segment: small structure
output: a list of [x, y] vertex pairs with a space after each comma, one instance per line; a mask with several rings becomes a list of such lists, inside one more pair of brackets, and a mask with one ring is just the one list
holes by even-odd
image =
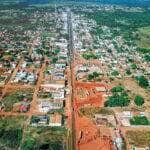
[[42, 115], [38, 116], [32, 116], [31, 121], [30, 125], [31, 124], [33, 126], [43, 126], [44, 124], [44, 126], [47, 125], [48, 125], [49, 121], [49, 116], [45, 115]]
[[40, 100], [40, 102], [38, 106], [39, 106], [39, 111], [42, 112], [49, 112], [50, 110], [54, 110], [63, 108], [63, 101], [61, 100], [55, 100], [51, 101], [45, 100]]

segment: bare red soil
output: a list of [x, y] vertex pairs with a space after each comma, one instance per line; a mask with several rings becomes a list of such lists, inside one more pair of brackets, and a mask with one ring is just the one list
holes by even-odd
[[[104, 84], [93, 82], [86, 83], [82, 82], [77, 82], [76, 80], [74, 88], [75, 93], [74, 106], [75, 122], [76, 140], [77, 150], [109, 150], [113, 149], [110, 147], [112, 146], [110, 142], [111, 141], [110, 137], [102, 136], [103, 135], [99, 132], [99, 128], [92, 122], [92, 120], [86, 117], [82, 117], [78, 115], [78, 112], [79, 108], [84, 107], [82, 106], [88, 105], [102, 107], [104, 102], [103, 101], [103, 92], [96, 91], [95, 88], [98, 87], [103, 87], [108, 88], [103, 85]], [[80, 89], [83, 91], [79, 92], [82, 94], [82, 92], [87, 93], [83, 95], [85, 96], [81, 98], [76, 91], [79, 91]]]

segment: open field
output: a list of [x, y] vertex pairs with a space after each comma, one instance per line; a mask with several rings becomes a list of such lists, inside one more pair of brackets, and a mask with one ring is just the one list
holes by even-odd
[[138, 30], [139, 36], [138, 46], [142, 48], [150, 48], [150, 27], [143, 27], [145, 28], [141, 28]]

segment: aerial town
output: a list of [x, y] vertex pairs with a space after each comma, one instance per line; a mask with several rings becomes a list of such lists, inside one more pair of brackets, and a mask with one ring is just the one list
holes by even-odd
[[150, 14], [150, 8], [117, 5], [101, 4], [86, 4], [70, 3], [30, 4], [15, 2], [10, 4], [9, 0], [1, 2], [0, 11], [0, 150], [150, 150], [150, 54]]

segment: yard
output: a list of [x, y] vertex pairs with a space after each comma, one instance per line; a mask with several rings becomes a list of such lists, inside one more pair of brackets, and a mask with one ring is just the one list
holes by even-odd
[[4, 110], [8, 112], [8, 111], [12, 111], [15, 104], [19, 104], [23, 103], [24, 105], [29, 104], [30, 104], [30, 103], [32, 100], [33, 91], [30, 89], [26, 90], [21, 90], [12, 92], [5, 95], [2, 100], [3, 103], [5, 108]]

